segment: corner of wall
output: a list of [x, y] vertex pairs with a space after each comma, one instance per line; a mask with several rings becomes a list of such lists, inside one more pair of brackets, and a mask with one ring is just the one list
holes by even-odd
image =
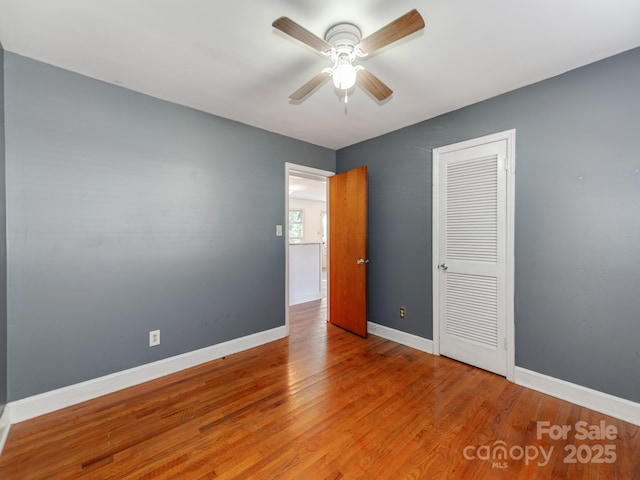
[[[7, 328], [7, 306], [6, 297], [7, 293], [6, 288], [7, 273], [6, 250], [6, 205], [5, 182], [5, 92], [4, 82], [5, 62], [4, 50], [0, 42], [0, 411], [6, 410], [5, 406], [7, 401], [7, 383], [8, 379], [7, 368], [7, 351], [8, 347]], [[2, 425], [0, 422], [0, 429]]]

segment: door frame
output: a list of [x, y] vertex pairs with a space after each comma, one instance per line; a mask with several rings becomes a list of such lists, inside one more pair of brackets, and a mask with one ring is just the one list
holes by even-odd
[[[292, 172], [298, 172], [326, 178], [333, 176], [336, 173], [329, 171], [292, 163], [285, 162], [285, 221], [283, 231], [285, 254], [285, 336], [289, 336], [289, 245], [288, 241], [289, 221], [289, 177]], [[329, 220], [329, 185], [327, 180], [326, 185], [327, 194], [326, 197], [327, 223]], [[327, 303], [329, 300], [330, 291], [329, 286], [329, 277], [330, 273], [327, 266]], [[327, 255], [329, 255], [329, 240], [327, 237]], [[327, 316], [329, 314], [327, 307]]]
[[514, 244], [515, 196], [515, 143], [516, 129], [509, 130], [433, 149], [432, 158], [433, 167], [432, 184], [432, 283], [433, 305], [433, 355], [440, 355], [440, 297], [438, 261], [440, 257], [439, 232], [438, 224], [440, 219], [439, 206], [439, 179], [440, 175], [439, 166], [440, 156], [449, 152], [503, 140], [507, 141], [506, 180], [506, 279], [505, 285], [506, 291], [505, 299], [506, 317], [507, 364], [506, 369], [506, 377], [510, 382], [515, 382], [515, 332], [514, 309]]

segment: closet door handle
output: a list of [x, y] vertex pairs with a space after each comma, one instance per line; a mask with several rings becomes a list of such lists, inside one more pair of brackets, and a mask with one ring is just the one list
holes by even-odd
[[448, 270], [448, 267], [446, 263], [442, 263], [437, 267], [444, 271]]

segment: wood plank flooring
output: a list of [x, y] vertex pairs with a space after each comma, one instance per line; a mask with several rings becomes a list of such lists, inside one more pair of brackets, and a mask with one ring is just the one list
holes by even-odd
[[[313, 302], [291, 308], [291, 337], [12, 426], [0, 463], [1, 479], [359, 479], [563, 479], [640, 479], [640, 428], [513, 384], [500, 377], [445, 358], [432, 356], [374, 336], [363, 339], [325, 322], [325, 303]], [[618, 429], [614, 440], [575, 440], [575, 425], [579, 421]], [[537, 434], [537, 421], [572, 428], [565, 440]], [[550, 453], [545, 463], [541, 448]], [[507, 454], [499, 456], [501, 445]]]

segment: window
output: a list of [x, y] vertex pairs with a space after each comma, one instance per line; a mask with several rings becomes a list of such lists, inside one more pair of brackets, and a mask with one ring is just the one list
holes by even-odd
[[304, 236], [303, 219], [303, 210], [289, 210], [289, 243], [303, 243]]

